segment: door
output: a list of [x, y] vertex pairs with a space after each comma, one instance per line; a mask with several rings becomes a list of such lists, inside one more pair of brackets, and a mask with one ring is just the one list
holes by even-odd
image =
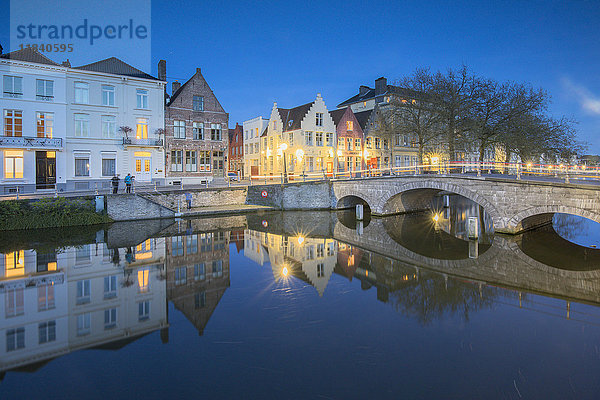
[[139, 182], [151, 182], [151, 157], [135, 157], [135, 180]]
[[36, 151], [36, 189], [54, 189], [56, 182], [56, 153], [53, 151]]
[[224, 175], [224, 152], [222, 151], [213, 151], [213, 175], [216, 177], [223, 177]]

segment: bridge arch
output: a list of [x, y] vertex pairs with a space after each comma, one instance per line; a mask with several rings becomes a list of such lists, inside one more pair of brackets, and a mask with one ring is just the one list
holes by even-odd
[[520, 212], [508, 219], [506, 228], [517, 232], [521, 231], [552, 222], [552, 216], [556, 213], [568, 214], [581, 217], [600, 223], [600, 213], [595, 212], [575, 207], [562, 205], [546, 205], [542, 206], [530, 207]]
[[502, 215], [492, 203], [488, 199], [476, 192], [469, 189], [446, 181], [430, 180], [424, 180], [420, 181], [415, 181], [396, 186], [389, 187], [373, 206], [372, 211], [377, 214], [382, 215], [411, 211], [417, 207], [432, 199], [434, 195], [442, 191], [454, 193], [464, 197], [482, 206], [494, 223], [494, 227], [502, 221]]

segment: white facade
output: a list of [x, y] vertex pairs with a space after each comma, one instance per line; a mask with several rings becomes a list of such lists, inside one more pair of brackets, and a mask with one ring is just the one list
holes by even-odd
[[255, 175], [260, 174], [260, 155], [261, 151], [260, 144], [260, 137], [265, 128], [267, 127], [269, 120], [260, 116], [243, 122], [244, 142], [244, 150], [243, 154], [244, 164], [244, 169], [247, 175], [252, 175], [252, 167], [255, 167]]
[[[164, 179], [164, 156], [163, 143], [157, 130], [164, 130], [164, 82], [75, 69], [69, 69], [67, 73], [67, 166], [66, 170], [68, 190], [102, 189], [110, 187], [110, 180], [116, 172], [122, 180], [129, 172], [138, 184], [147, 184]], [[132, 130], [126, 135], [120, 131], [120, 127], [128, 127]]]
[[35, 190], [54, 189], [54, 183], [61, 189], [66, 181], [66, 157], [65, 144], [66, 122], [66, 80], [65, 67], [46, 64], [40, 64], [0, 58], [0, 70], [2, 90], [0, 97], [0, 107], [2, 115], [2, 123], [0, 127], [0, 194], [15, 193], [18, 187], [20, 192], [30, 192]]

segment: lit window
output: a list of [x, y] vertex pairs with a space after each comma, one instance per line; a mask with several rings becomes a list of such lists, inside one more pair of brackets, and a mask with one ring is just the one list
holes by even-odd
[[145, 118], [137, 118], [136, 131], [136, 138], [139, 139], [147, 139], [148, 137], [148, 120]]
[[107, 106], [114, 106], [115, 104], [115, 90], [114, 86], [104, 85], [102, 85], [102, 105]]
[[346, 127], [347, 131], [352, 131], [353, 129], [353, 121], [346, 121]]
[[20, 276], [24, 275], [24, 250], [20, 250], [9, 253], [5, 255], [5, 277], [13, 277]]
[[3, 81], [3, 86], [4, 97], [21, 98], [23, 94], [22, 83], [23, 79], [22, 77], [12, 76], [5, 75]]
[[90, 166], [89, 162], [89, 158], [75, 158], [75, 176], [89, 176]]
[[21, 137], [22, 135], [22, 110], [4, 110], [4, 136], [8, 136]]
[[148, 107], [148, 91], [143, 89], [137, 89], [136, 92], [137, 104], [137, 108], [140, 109], [147, 109]]
[[149, 288], [149, 271], [148, 269], [138, 270], [138, 288], [140, 293], [143, 293], [148, 292]]
[[23, 177], [24, 162], [23, 161], [23, 151], [13, 150], [4, 150], [4, 157], [5, 161], [4, 163], [5, 169], [5, 173], [4, 175], [6, 179], [22, 179]]
[[75, 96], [75, 103], [88, 104], [89, 102], [89, 86], [87, 83], [83, 82], [75, 82], [74, 84]]
[[42, 138], [52, 138], [53, 134], [53, 118], [54, 114], [46, 112], [36, 112], [37, 126], [37, 137]]

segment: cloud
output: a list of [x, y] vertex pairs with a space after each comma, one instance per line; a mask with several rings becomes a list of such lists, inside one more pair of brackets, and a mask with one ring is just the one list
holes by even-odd
[[593, 94], [590, 90], [585, 87], [581, 85], [577, 84], [568, 78], [564, 78], [562, 82], [564, 86], [577, 100], [585, 111], [592, 114], [600, 115], [600, 97]]

